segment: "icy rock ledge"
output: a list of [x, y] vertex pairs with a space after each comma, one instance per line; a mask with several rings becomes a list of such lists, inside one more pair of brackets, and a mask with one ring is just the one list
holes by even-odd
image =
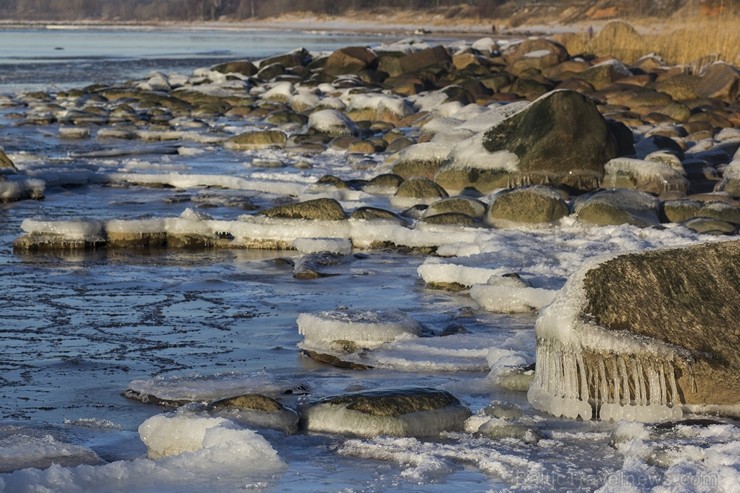
[[340, 396], [329, 397], [305, 409], [302, 415], [306, 429], [310, 431], [365, 436], [389, 435], [394, 436], [433, 436], [445, 431], [463, 431], [465, 421], [471, 414], [468, 408], [462, 405], [458, 399], [446, 391], [424, 388], [378, 390], [353, 393]]
[[684, 408], [694, 411], [709, 411], [736, 416], [740, 414], [740, 341], [737, 329], [740, 318], [740, 240], [621, 255], [606, 261], [589, 263], [571, 277], [552, 305], [545, 309], [536, 324], [537, 349], [535, 378], [528, 392], [529, 401], [535, 408], [560, 416], [585, 419], [655, 421], [678, 419]]

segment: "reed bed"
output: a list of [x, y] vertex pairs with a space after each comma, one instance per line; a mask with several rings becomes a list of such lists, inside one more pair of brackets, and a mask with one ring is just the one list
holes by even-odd
[[683, 22], [670, 25], [663, 23], [661, 27], [654, 32], [640, 33], [630, 24], [620, 21], [614, 21], [607, 24], [596, 35], [590, 35], [586, 32], [564, 36], [561, 40], [571, 54], [591, 53], [600, 56], [613, 56], [627, 63], [632, 63], [642, 57], [652, 53], [659, 55], [669, 64], [694, 66], [698, 71], [702, 66], [717, 60], [721, 60], [740, 67], [740, 16], [726, 16], [722, 18], [697, 18], [695, 22]]

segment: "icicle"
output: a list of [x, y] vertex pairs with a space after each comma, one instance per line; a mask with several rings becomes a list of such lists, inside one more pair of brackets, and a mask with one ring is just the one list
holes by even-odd
[[630, 396], [629, 375], [624, 358], [620, 355], [618, 358], [619, 369], [621, 378], [622, 395], [620, 401], [620, 406], [625, 406], [630, 404]]

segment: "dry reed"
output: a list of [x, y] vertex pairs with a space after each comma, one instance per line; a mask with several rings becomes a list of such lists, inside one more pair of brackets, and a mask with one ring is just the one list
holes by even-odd
[[697, 18], [695, 22], [670, 25], [663, 24], [657, 31], [639, 34], [625, 23], [614, 29], [608, 24], [597, 34], [591, 37], [587, 33], [564, 36], [562, 41], [571, 54], [591, 53], [600, 56], [612, 56], [628, 63], [632, 63], [642, 57], [652, 53], [659, 55], [669, 64], [691, 65], [698, 70], [703, 66], [716, 60], [722, 60], [736, 66], [740, 66], [740, 16], [725, 16], [721, 18]]

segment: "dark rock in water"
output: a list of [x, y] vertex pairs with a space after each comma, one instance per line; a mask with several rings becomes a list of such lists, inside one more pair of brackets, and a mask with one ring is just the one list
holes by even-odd
[[299, 417], [296, 412], [285, 407], [274, 399], [260, 394], [247, 394], [218, 400], [208, 404], [207, 409], [213, 414], [230, 419], [236, 422], [251, 426], [279, 429], [287, 433], [297, 433]]
[[365, 370], [373, 367], [352, 361], [346, 361], [335, 355], [322, 353], [311, 350], [303, 349], [302, 353], [313, 360], [322, 363], [339, 368], [354, 370]]
[[182, 399], [168, 399], [145, 393], [136, 391], [131, 389], [127, 389], [120, 394], [126, 398], [139, 401], [145, 404], [150, 404], [165, 407], [178, 407], [192, 402], [192, 400]]
[[681, 417], [683, 407], [693, 411], [714, 412], [737, 416], [740, 401], [740, 335], [736, 330], [740, 316], [740, 240], [621, 255], [597, 265], [587, 266], [571, 277], [558, 298], [542, 314], [537, 322], [537, 372], [529, 393], [529, 400], [537, 408], [564, 416], [589, 418], [594, 415], [607, 419], [669, 420]]
[[[528, 177], [534, 183], [543, 182], [558, 183], [582, 190], [593, 189], [603, 175], [605, 162], [617, 156], [617, 144], [609, 126], [590, 99], [574, 91], [555, 91], [532, 103], [525, 109], [489, 129], [483, 136], [483, 146], [489, 153], [512, 152], [518, 159], [515, 173], [523, 177]], [[542, 177], [541, 181], [534, 181], [536, 176]]]
[[463, 429], [464, 421], [470, 416], [470, 412], [458, 399], [448, 392], [429, 388], [413, 388], [397, 390], [381, 390], [361, 392], [327, 398], [305, 409], [302, 414], [306, 429], [312, 431], [367, 436], [387, 435], [398, 436], [433, 436], [445, 431], [459, 431]]
[[258, 214], [273, 218], [302, 219], [333, 221], [345, 219], [345, 213], [339, 202], [333, 199], [322, 198], [291, 204], [287, 204], [276, 206], [262, 211]]
[[488, 210], [487, 217], [488, 223], [504, 227], [508, 223], [526, 223], [530, 224], [545, 223], [552, 223], [569, 214], [568, 206], [560, 192], [551, 187], [537, 186], [521, 187], [502, 191], [494, 196]]
[[659, 224], [658, 211], [659, 202], [656, 198], [646, 193], [635, 190], [623, 189], [614, 189], [597, 192], [577, 199], [574, 206], [574, 210], [579, 220], [601, 226], [627, 224], [643, 227], [650, 226], [655, 226]]

